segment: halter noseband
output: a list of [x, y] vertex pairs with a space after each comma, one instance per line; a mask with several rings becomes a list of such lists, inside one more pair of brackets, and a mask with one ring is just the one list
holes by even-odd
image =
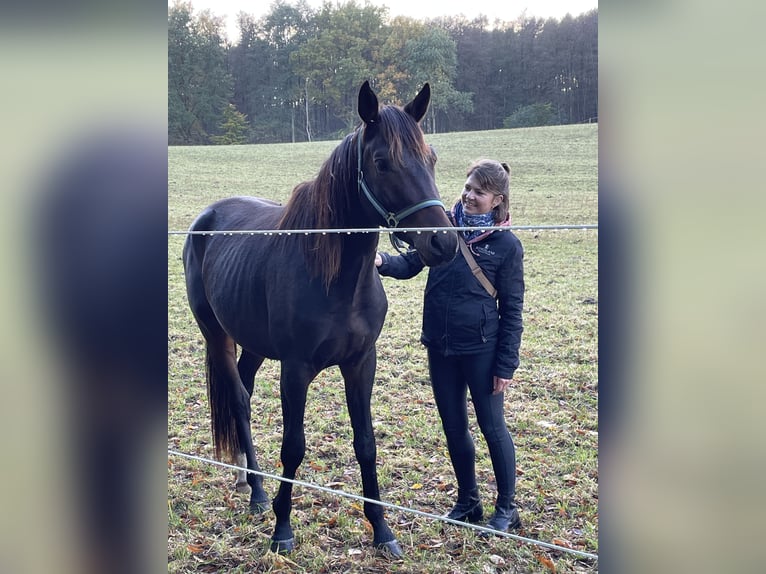
[[375, 197], [365, 182], [362, 167], [362, 130], [357, 131], [358, 165], [358, 187], [363, 193], [373, 207], [384, 219], [388, 228], [397, 228], [401, 220], [418, 211], [427, 207], [434, 206], [440, 206], [444, 209], [443, 203], [437, 199], [429, 199], [417, 203], [396, 213], [386, 210]]

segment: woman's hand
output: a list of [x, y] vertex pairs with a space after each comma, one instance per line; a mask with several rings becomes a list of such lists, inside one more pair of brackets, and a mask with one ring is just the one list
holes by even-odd
[[381, 266], [383, 262], [382, 258], [380, 254], [376, 252], [375, 259], [375, 261], [374, 262], [376, 267], [380, 267]]
[[506, 388], [510, 386], [512, 379], [505, 379], [495, 376], [493, 380], [493, 394], [500, 394], [504, 392]]

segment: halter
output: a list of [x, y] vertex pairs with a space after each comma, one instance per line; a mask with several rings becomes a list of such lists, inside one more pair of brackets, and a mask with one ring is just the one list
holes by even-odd
[[444, 209], [443, 203], [437, 199], [429, 199], [417, 203], [396, 213], [386, 210], [374, 196], [364, 180], [364, 176], [362, 168], [362, 130], [357, 131], [358, 151], [358, 187], [363, 193], [373, 207], [384, 219], [388, 228], [393, 228], [397, 227], [401, 221], [410, 215], [422, 209], [432, 206], [440, 206]]

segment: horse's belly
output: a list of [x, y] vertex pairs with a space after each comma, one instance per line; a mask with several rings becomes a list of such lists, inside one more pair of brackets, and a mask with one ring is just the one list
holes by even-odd
[[326, 301], [306, 306], [306, 298], [291, 300], [273, 297], [260, 300], [242, 300], [219, 320], [226, 331], [240, 346], [257, 355], [277, 360], [293, 360], [302, 361], [322, 368], [342, 363], [356, 356], [366, 354], [374, 345], [380, 333], [385, 316], [385, 309], [373, 304], [363, 313], [351, 311], [351, 305], [329, 305]]

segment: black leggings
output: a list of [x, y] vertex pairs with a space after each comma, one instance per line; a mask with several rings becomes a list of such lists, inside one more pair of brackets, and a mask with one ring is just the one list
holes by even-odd
[[498, 501], [513, 502], [515, 495], [515, 448], [505, 422], [503, 406], [504, 394], [492, 395], [495, 358], [494, 352], [471, 355], [444, 356], [428, 348], [429, 368], [435, 401], [441, 418], [451, 460], [460, 490], [470, 490], [477, 487], [475, 472], [475, 446], [469, 430], [467, 406], [467, 390], [469, 389], [480, 429], [488, 445], [498, 491]]

